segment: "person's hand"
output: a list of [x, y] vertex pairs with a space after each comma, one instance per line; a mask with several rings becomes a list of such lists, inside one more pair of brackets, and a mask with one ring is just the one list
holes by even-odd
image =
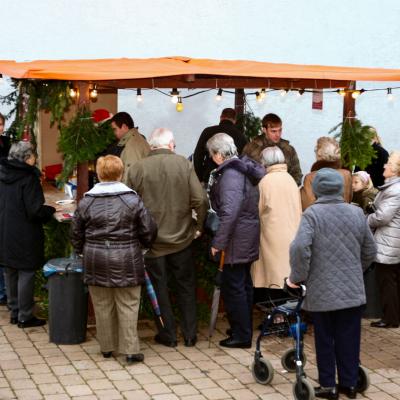
[[213, 247], [211, 247], [211, 254], [214, 258], [215, 256], [220, 250]]
[[295, 284], [291, 282], [289, 278], [287, 278], [286, 281], [287, 286], [294, 289], [299, 288], [300, 286]]
[[194, 239], [195, 239], [199, 238], [202, 234], [202, 232], [197, 230], [194, 235]]

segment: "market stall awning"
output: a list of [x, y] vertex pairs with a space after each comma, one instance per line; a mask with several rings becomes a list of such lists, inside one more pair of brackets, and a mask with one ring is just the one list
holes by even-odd
[[134, 59], [123, 58], [119, 59], [69, 60], [44, 60], [28, 62], [0, 61], [0, 73], [14, 78], [25, 79], [45, 79], [98, 82], [113, 88], [119, 88], [140, 87], [145, 88], [168, 87], [196, 87], [249, 88], [253, 87], [280, 88], [329, 88], [346, 87], [352, 81], [400, 81], [400, 69], [366, 68], [292, 64], [286, 64], [239, 60], [228, 60], [196, 59], [185, 57], [166, 57], [162, 58]]

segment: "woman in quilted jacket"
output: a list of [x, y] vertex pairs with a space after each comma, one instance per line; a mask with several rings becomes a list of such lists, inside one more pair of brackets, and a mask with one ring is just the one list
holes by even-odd
[[100, 182], [91, 189], [79, 203], [72, 222], [71, 238], [74, 248], [78, 254], [83, 253], [84, 281], [88, 285], [95, 311], [97, 334], [103, 356], [108, 359], [115, 350], [125, 355], [128, 363], [143, 361], [144, 357], [140, 350], [137, 328], [137, 321], [140, 299], [141, 285], [144, 281], [144, 266], [141, 248], [149, 248], [156, 237], [157, 228], [154, 221], [137, 194], [121, 182], [123, 174], [123, 164], [120, 158], [109, 155], [98, 159], [96, 170]]
[[369, 225], [374, 232], [374, 236], [378, 250], [376, 267], [377, 277], [383, 311], [383, 319], [371, 323], [371, 327], [384, 328], [395, 328], [399, 327], [400, 321], [400, 151], [395, 151], [390, 156], [387, 163], [384, 166], [384, 173], [385, 183], [379, 187], [379, 191], [374, 202], [374, 207], [376, 211], [368, 216], [368, 221]]

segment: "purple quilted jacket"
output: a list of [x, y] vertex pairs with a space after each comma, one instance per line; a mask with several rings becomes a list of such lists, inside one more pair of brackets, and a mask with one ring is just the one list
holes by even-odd
[[225, 264], [232, 264], [249, 263], [258, 259], [260, 229], [258, 207], [259, 198], [258, 183], [265, 174], [265, 169], [258, 163], [245, 156], [241, 158], [234, 158], [227, 160], [213, 172], [215, 181], [211, 188], [210, 195], [211, 203], [219, 218], [219, 228], [212, 242], [212, 246], [225, 252]]

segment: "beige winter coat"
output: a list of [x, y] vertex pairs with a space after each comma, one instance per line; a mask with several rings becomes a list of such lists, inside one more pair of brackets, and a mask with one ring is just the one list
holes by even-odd
[[300, 221], [302, 211], [301, 206], [301, 201], [299, 189], [295, 181], [287, 171], [287, 164], [278, 164], [267, 168], [267, 174], [259, 183], [260, 198], [259, 203], [260, 227], [260, 258], [252, 264], [252, 276], [254, 287], [268, 287], [275, 288], [282, 287], [284, 278], [289, 276], [290, 271], [289, 258], [289, 247], [296, 234]]

